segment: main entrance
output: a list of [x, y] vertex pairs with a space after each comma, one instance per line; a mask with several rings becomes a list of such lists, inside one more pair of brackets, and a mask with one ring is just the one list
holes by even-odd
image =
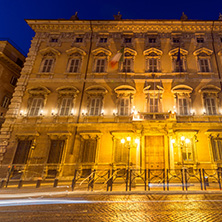
[[145, 165], [146, 169], [161, 169], [165, 168], [164, 159], [164, 136], [145, 136]]

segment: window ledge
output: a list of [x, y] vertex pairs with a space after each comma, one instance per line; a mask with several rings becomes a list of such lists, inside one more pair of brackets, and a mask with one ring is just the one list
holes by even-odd
[[50, 75], [54, 74], [54, 72], [38, 72], [37, 75]]
[[216, 73], [212, 72], [199, 72], [198, 70], [197, 74], [205, 75], [204, 74], [206, 75], [207, 74], [211, 75]]
[[81, 72], [64, 72], [65, 75], [77, 75], [81, 74]]
[[109, 73], [107, 72], [94, 72], [90, 74], [103, 75], [107, 75]]

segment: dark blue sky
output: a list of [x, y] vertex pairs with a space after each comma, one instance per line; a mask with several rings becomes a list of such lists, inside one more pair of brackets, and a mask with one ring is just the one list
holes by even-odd
[[208, 20], [217, 20], [220, 12], [222, 13], [222, 0], [201, 0], [203, 1], [195, 0], [182, 0], [184, 1], [175, 0], [167, 1], [159, 0], [153, 1], [145, 0], [113, 0], [109, 1], [99, 0], [45, 0], [1, 0], [0, 27], [0, 39], [5, 38], [9, 38], [13, 41], [27, 54], [34, 33], [24, 20], [25, 19], [56, 19], [60, 18], [69, 19], [77, 11], [80, 19], [113, 19], [113, 15], [120, 11], [124, 19], [179, 19], [183, 11], [185, 12], [189, 19]]

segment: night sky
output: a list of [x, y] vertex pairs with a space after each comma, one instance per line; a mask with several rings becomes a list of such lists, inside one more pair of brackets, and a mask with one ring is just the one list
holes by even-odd
[[54, 0], [0, 0], [0, 7], [1, 11], [0, 16], [0, 39], [10, 38], [26, 55], [30, 46], [31, 40], [34, 35], [34, 33], [24, 20], [25, 19], [58, 19], [60, 18], [69, 19], [77, 10], [79, 19], [113, 19], [113, 15], [118, 13], [119, 10], [124, 19], [180, 19], [182, 12], [185, 12], [189, 19], [200, 20], [217, 20], [220, 12], [222, 14], [222, 0], [201, 0], [203, 1], [187, 0], [179, 1], [161, 0], [157, 1], [153, 0], [149, 1], [135, 0], [134, 1], [130, 0], [113, 0], [109, 1], [99, 0]]

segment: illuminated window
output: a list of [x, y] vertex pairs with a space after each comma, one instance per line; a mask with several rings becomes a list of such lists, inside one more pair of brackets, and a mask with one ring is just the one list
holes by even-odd
[[178, 98], [178, 114], [181, 115], [187, 115], [189, 114], [188, 110], [189, 110], [188, 102], [187, 98]]
[[43, 107], [44, 101], [44, 99], [42, 98], [34, 98], [36, 97], [32, 98], [32, 99], [28, 115], [31, 116], [39, 116]]
[[95, 161], [96, 154], [97, 140], [96, 138], [91, 138], [93, 139], [83, 139], [81, 142], [81, 157], [80, 162], [83, 163], [94, 163]]
[[7, 109], [10, 103], [10, 98], [6, 96], [4, 96], [2, 103], [1, 107], [2, 105], [2, 107]]
[[217, 98], [214, 97], [206, 97], [204, 100], [205, 104], [206, 114], [211, 115], [215, 115], [217, 114], [216, 103], [215, 99]]
[[148, 102], [149, 104], [149, 112], [154, 113], [159, 112], [159, 101], [160, 103], [159, 98], [154, 97], [150, 97]]
[[213, 136], [211, 139], [211, 143], [213, 158], [215, 162], [220, 161], [222, 161], [222, 138], [213, 138]]
[[121, 139], [115, 139], [115, 157], [114, 162], [117, 163], [121, 164], [122, 163], [126, 164], [128, 160], [127, 157], [128, 159], [128, 150], [126, 146], [124, 145], [126, 144], [121, 143]]
[[120, 98], [119, 101], [119, 115], [122, 116], [128, 116], [130, 113], [130, 101], [129, 97], [125, 98]]
[[184, 145], [182, 145], [182, 155], [183, 161], [193, 161], [193, 140], [189, 140], [189, 143], [184, 143]]
[[71, 114], [71, 112], [73, 105], [73, 98], [69, 97], [65, 97], [67, 98], [62, 98], [61, 102], [60, 107], [59, 115], [62, 116], [67, 116]]
[[97, 98], [93, 97], [92, 99], [91, 97], [90, 103], [90, 107], [89, 111], [90, 109], [89, 115], [92, 116], [97, 116], [101, 114], [102, 99], [101, 98]]

